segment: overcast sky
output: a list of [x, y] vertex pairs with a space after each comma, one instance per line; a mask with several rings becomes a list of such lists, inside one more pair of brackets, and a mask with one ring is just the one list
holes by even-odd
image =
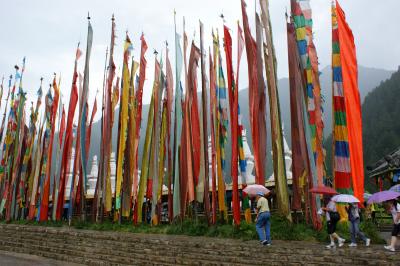
[[[136, 0], [99, 0], [93, 1], [71, 0], [67, 1], [41, 0], [30, 1], [22, 0], [1, 0], [0, 7], [0, 76], [7, 77], [14, 72], [13, 66], [21, 63], [23, 56], [26, 56], [26, 70], [24, 78], [24, 87], [32, 101], [42, 75], [45, 79], [45, 93], [55, 71], [62, 74], [61, 88], [64, 104], [68, 101], [71, 84], [75, 49], [79, 40], [84, 53], [86, 46], [87, 22], [87, 12], [90, 12], [94, 35], [92, 54], [90, 65], [90, 90], [89, 101], [91, 106], [97, 89], [101, 90], [105, 55], [105, 51], [110, 42], [111, 14], [115, 14], [118, 38], [115, 50], [115, 62], [118, 67], [122, 65], [122, 53], [124, 37], [127, 29], [134, 46], [134, 57], [139, 60], [140, 44], [140, 35], [143, 31], [149, 47], [147, 55], [147, 80], [145, 84], [144, 101], [149, 103], [154, 67], [153, 48], [165, 54], [165, 39], [169, 42], [172, 56], [171, 60], [174, 66], [174, 22], [173, 9], [177, 11], [177, 31], [182, 33], [182, 16], [186, 17], [186, 28], [190, 41], [195, 37], [195, 42], [199, 42], [198, 26], [200, 19], [205, 25], [205, 47], [211, 45], [211, 28], [219, 28], [220, 36], [222, 32], [222, 21], [219, 15], [223, 13], [227, 24], [232, 30], [235, 56], [236, 52], [236, 22], [241, 19], [241, 11], [240, 0], [157, 0], [140, 1]], [[348, 22], [352, 28], [355, 36], [359, 64], [366, 66], [394, 70], [400, 63], [400, 30], [398, 26], [398, 12], [400, 8], [400, 0], [342, 0], [341, 4], [346, 13]], [[331, 0], [311, 0], [313, 11], [315, 41], [320, 62], [321, 69], [331, 63], [331, 17], [330, 12]], [[275, 46], [277, 54], [279, 78], [288, 76], [285, 8], [290, 6], [290, 0], [270, 0], [270, 8]], [[247, 87], [247, 72], [244, 53], [240, 74], [240, 88]], [[254, 21], [255, 1], [247, 1], [248, 5], [247, 10], [254, 34]], [[79, 62], [79, 71], [83, 73], [84, 55]]]

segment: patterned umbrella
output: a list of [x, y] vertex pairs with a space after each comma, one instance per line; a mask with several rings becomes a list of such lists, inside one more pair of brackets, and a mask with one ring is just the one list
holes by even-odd
[[397, 198], [400, 197], [400, 193], [398, 192], [387, 190], [388, 191], [383, 191], [372, 194], [368, 201], [368, 204], [376, 203], [380, 203], [386, 201], [392, 200]]
[[400, 192], [400, 184], [399, 184], [392, 186], [389, 190], [391, 191]]
[[340, 194], [333, 197], [332, 196], [332, 201], [336, 202], [347, 203], [358, 203], [360, 202], [357, 198], [352, 195], [348, 194]]

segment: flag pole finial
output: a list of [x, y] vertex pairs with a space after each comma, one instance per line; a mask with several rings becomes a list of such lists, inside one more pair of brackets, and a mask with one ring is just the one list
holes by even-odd
[[90, 20], [91, 18], [89, 14], [89, 10], [87, 14], [87, 19]]
[[285, 14], [286, 20], [288, 23], [288, 14], [287, 7], [285, 7]]
[[113, 13], [112, 15], [112, 19], [110, 19], [114, 22], [115, 21], [115, 17]]

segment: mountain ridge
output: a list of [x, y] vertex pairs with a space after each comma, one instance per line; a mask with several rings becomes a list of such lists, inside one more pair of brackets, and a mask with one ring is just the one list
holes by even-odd
[[[359, 81], [360, 93], [362, 100], [382, 81], [387, 79], [395, 71], [390, 71], [381, 69], [359, 66]], [[284, 135], [290, 147], [290, 109], [289, 82], [289, 78], [282, 78], [278, 80], [278, 89], [280, 101], [282, 121], [284, 126]], [[328, 137], [332, 127], [331, 118], [332, 114], [331, 107], [332, 98], [327, 96], [331, 93], [330, 65], [321, 70], [320, 83], [321, 81], [321, 93], [325, 99], [324, 110], [324, 114], [325, 128], [324, 133]], [[239, 104], [241, 108], [243, 126], [247, 129], [247, 138], [251, 151], [252, 149], [251, 134], [249, 121], [248, 100], [248, 88], [239, 90]], [[100, 151], [100, 141], [101, 119], [93, 123], [89, 164], [90, 165], [94, 155], [99, 155]], [[143, 105], [140, 141], [139, 148], [139, 165], [141, 165], [141, 160], [147, 120], [149, 105]], [[118, 109], [116, 109], [113, 129], [112, 148], [115, 152], [117, 144]], [[269, 111], [269, 106], [267, 106], [267, 143], [269, 151], [271, 146], [270, 134]], [[268, 162], [267, 169], [267, 174], [270, 175], [272, 171], [271, 160], [271, 154], [267, 153]], [[230, 169], [230, 147], [228, 143], [229, 150], [226, 153], [227, 162], [226, 169]]]

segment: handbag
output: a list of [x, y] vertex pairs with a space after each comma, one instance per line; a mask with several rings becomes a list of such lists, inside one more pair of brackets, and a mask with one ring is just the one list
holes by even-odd
[[331, 220], [336, 222], [340, 220], [340, 214], [337, 212], [329, 212], [330, 218]]

